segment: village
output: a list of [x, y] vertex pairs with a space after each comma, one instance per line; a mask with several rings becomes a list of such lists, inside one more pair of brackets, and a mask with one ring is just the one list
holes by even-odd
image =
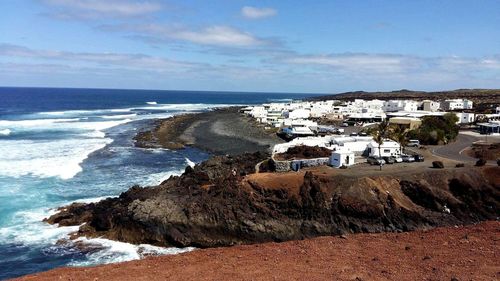
[[[495, 106], [493, 114], [475, 111], [473, 101], [466, 99], [451, 99], [439, 101], [425, 100], [374, 100], [355, 99], [351, 101], [332, 100], [314, 101], [295, 101], [276, 103], [270, 103], [242, 108], [239, 112], [252, 118], [267, 129], [272, 130], [286, 142], [274, 145], [271, 152], [276, 172], [297, 171], [302, 168], [327, 165], [336, 168], [344, 168], [363, 163], [380, 166], [388, 164], [423, 162], [425, 158], [419, 149], [426, 149], [421, 144], [431, 144], [431, 140], [418, 130], [428, 130], [429, 123], [438, 126], [438, 130], [429, 133], [430, 137], [435, 139], [433, 144], [445, 145], [457, 138], [459, 129], [465, 129], [476, 137], [483, 136], [500, 136], [500, 106]], [[451, 131], [456, 130], [456, 135], [450, 136], [446, 133], [440, 137], [434, 136], [443, 124], [450, 124]]]

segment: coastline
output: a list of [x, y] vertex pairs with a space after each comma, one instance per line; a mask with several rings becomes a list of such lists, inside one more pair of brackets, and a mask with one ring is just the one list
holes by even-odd
[[275, 133], [273, 130], [266, 130], [262, 124], [259, 124], [250, 118], [242, 115], [239, 112], [240, 107], [229, 107], [227, 108], [220, 108], [207, 112], [184, 114], [164, 119], [157, 120], [150, 130], [139, 132], [134, 138], [136, 147], [151, 148], [182, 149], [187, 146], [192, 146], [209, 152], [218, 155], [224, 155], [228, 154], [233, 155], [267, 150], [274, 145], [283, 142]]

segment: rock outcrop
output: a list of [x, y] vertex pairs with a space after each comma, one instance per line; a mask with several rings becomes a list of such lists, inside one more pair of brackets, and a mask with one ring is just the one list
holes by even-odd
[[[247, 175], [254, 173], [255, 165], [268, 157], [264, 152], [237, 156], [217, 156], [192, 168], [188, 167], [183, 175], [170, 178], [158, 186], [144, 188], [135, 186], [117, 197], [90, 204], [74, 204], [66, 207], [46, 221], [63, 225], [83, 225], [76, 235], [99, 236], [132, 243], [146, 243], [155, 245], [209, 247], [311, 238], [316, 236], [360, 232], [405, 231], [441, 226], [474, 223], [483, 220], [496, 220], [500, 213], [500, 185], [495, 174], [500, 174], [500, 167], [487, 167], [464, 170], [450, 169], [427, 169], [413, 175], [402, 178], [392, 175], [368, 177], [337, 174], [327, 175], [320, 173], [306, 172], [295, 185], [273, 185], [263, 183]], [[280, 178], [286, 178], [288, 174], [282, 174]]]

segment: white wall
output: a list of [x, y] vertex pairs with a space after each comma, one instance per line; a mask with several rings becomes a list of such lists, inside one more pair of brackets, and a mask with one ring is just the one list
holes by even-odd
[[344, 165], [346, 166], [350, 166], [354, 165], [355, 155], [354, 153], [345, 153], [333, 152], [330, 158], [330, 165], [334, 167], [340, 167]]

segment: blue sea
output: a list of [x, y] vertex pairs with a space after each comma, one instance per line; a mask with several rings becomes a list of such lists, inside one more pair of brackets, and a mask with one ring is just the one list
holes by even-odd
[[84, 266], [138, 259], [145, 254], [173, 254], [192, 249], [163, 248], [146, 245], [134, 245], [103, 239], [81, 239], [85, 243], [96, 246], [94, 251], [81, 252], [70, 243], [57, 243], [79, 227], [58, 227], [46, 224], [41, 220], [57, 212], [57, 208], [75, 202], [95, 202], [107, 197], [117, 196], [133, 185], [149, 186], [157, 184], [171, 176], [180, 174], [191, 161], [197, 163], [211, 156], [205, 152], [192, 148], [175, 151], [160, 149], [140, 149], [133, 146], [132, 137], [139, 131], [151, 126], [153, 120], [188, 112], [199, 112], [230, 105], [246, 105], [305, 98], [307, 94], [216, 92], [126, 90], [45, 88], [5, 88], [0, 88], [0, 280], [63, 266]]

